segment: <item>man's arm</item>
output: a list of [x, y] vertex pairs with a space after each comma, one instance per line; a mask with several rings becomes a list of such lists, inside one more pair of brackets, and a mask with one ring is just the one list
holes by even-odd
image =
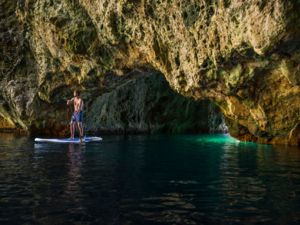
[[67, 100], [67, 105], [69, 105], [73, 103], [74, 102], [74, 98], [73, 98], [69, 100]]
[[80, 99], [79, 106], [79, 110], [82, 111], [83, 109], [83, 101], [84, 100]]

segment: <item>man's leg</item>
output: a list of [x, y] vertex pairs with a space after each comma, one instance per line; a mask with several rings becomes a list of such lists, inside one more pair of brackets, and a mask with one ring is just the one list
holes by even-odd
[[80, 137], [83, 137], [83, 127], [82, 122], [79, 122], [77, 123], [80, 135]]
[[80, 111], [79, 115], [77, 116], [79, 116], [78, 119], [78, 126], [80, 134], [80, 138], [83, 138], [83, 123], [82, 125], [83, 117], [83, 111]]
[[80, 135], [80, 141], [82, 144], [83, 140], [83, 133], [82, 124], [83, 123], [79, 122], [77, 123]]

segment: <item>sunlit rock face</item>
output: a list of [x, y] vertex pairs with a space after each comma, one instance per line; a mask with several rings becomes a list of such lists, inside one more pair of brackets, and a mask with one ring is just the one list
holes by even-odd
[[[252, 0], [248, 1], [232, 0], [218, 0], [188, 1], [172, 0], [168, 1], [150, 0], [105, 1], [95, 0], [30, 0], [6, 1], [0, 5], [6, 8], [7, 15], [1, 17], [1, 24], [5, 24], [1, 31], [2, 36], [8, 35], [7, 30], [13, 26], [12, 35], [16, 39], [15, 48], [19, 51], [12, 60], [22, 59], [15, 67], [7, 59], [0, 61], [6, 69], [2, 74], [1, 86], [7, 88], [2, 91], [2, 102], [1, 113], [19, 126], [29, 129], [41, 129], [41, 121], [58, 130], [57, 118], [63, 116], [61, 99], [67, 97], [69, 88], [77, 87], [94, 97], [99, 95], [105, 88], [105, 78], [107, 74], [122, 76], [135, 68], [146, 66], [154, 71], [160, 71], [166, 78], [171, 87], [181, 95], [199, 100], [208, 98], [217, 104], [225, 116], [231, 134], [243, 140], [249, 140], [267, 143], [285, 143], [299, 145], [300, 122], [300, 22], [299, 17], [300, 5], [299, 1], [289, 0]], [[10, 45], [1, 39], [5, 47]]]
[[[82, 40], [83, 46], [78, 45], [77, 40], [66, 36], [72, 43], [64, 41], [64, 45], [48, 45], [56, 38], [60, 38], [58, 30], [47, 30], [49, 25], [38, 25], [34, 30], [29, 18], [30, 6], [36, 8], [28, 2], [22, 1], [17, 3], [9, 2], [2, 5], [6, 10], [6, 15], [1, 22], [5, 25], [2, 31], [2, 50], [4, 57], [2, 61], [1, 101], [0, 132], [15, 129], [23, 129], [30, 132], [48, 135], [67, 135], [72, 109], [66, 106], [66, 99], [72, 97], [72, 92], [75, 88], [80, 90], [85, 103], [84, 118], [84, 130], [91, 133], [153, 133], [157, 132], [180, 133], [188, 133], [225, 132], [223, 117], [213, 104], [208, 101], [196, 101], [191, 98], [187, 98], [173, 91], [162, 74], [149, 65], [141, 67], [137, 65], [130, 67], [122, 67], [115, 69], [111, 65], [113, 58], [106, 62], [98, 61], [103, 59], [97, 55], [103, 50], [99, 49], [90, 56], [85, 52], [90, 41]], [[83, 35], [93, 33], [93, 39], [97, 36], [91, 23], [84, 20], [90, 18], [79, 8], [74, 8], [76, 15], [81, 15], [82, 27], [87, 23], [87, 33], [83, 32]], [[65, 32], [73, 32], [74, 27], [69, 26], [70, 30]], [[58, 20], [51, 16], [51, 23]], [[94, 47], [99, 48], [98, 41]], [[56, 35], [50, 32], [58, 32]], [[65, 16], [70, 15], [67, 11]], [[14, 16], [16, 11], [18, 16]], [[45, 29], [39, 31], [35, 29]]]

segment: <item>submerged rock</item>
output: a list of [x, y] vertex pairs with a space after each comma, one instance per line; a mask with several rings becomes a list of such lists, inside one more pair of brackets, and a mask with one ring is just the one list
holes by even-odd
[[[105, 92], [105, 75], [110, 74], [123, 75], [136, 68], [146, 66], [153, 71], [160, 71], [166, 78], [171, 87], [181, 95], [199, 100], [208, 98], [218, 105], [226, 118], [230, 133], [239, 139], [256, 141], [264, 143], [285, 143], [299, 145], [300, 91], [299, 79], [300, 63], [300, 2], [292, 0], [254, 0], [243, 2], [239, 0], [201, 1], [187, 0], [154, 1], [126, 0], [122, 1], [100, 0], [27, 0], [19, 2], [5, 0], [1, 5], [5, 10], [1, 10], [1, 43], [3, 55], [9, 53], [1, 62], [2, 68], [0, 85], [3, 87], [1, 95], [6, 107], [0, 108], [0, 114], [15, 124], [26, 129], [40, 131], [46, 124], [56, 130], [62, 129], [63, 125], [57, 125], [57, 118], [62, 116], [61, 99], [69, 95], [68, 88], [78, 87], [96, 97]], [[123, 93], [123, 89], [119, 87], [114, 91], [108, 91], [105, 96], [99, 97], [91, 106], [94, 111], [96, 105], [102, 106], [117, 93]], [[140, 119], [136, 126], [147, 127]], [[128, 122], [123, 124], [128, 130], [132, 124]], [[115, 119], [122, 122], [121, 116]], [[14, 46], [10, 43], [14, 39]]]

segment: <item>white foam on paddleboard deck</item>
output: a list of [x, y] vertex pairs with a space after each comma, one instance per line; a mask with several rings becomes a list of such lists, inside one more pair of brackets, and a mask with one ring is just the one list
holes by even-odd
[[[39, 138], [35, 138], [34, 141], [37, 142], [42, 142], [59, 143], [80, 143], [80, 139], [78, 138], [71, 139], [69, 138]], [[83, 142], [87, 143], [88, 142], [97, 142], [102, 141], [102, 138], [100, 137], [85, 137], [84, 139], [83, 137]]]

